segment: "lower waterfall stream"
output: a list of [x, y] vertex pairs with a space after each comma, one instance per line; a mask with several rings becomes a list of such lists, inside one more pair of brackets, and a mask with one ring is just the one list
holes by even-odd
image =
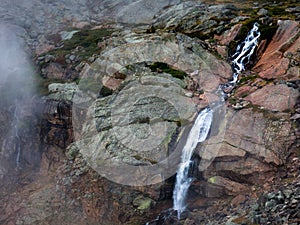
[[[198, 144], [206, 140], [208, 136], [211, 125], [213, 120], [213, 116], [214, 108], [206, 108], [198, 114], [193, 126], [190, 131], [184, 147], [182, 151], [181, 162], [178, 168], [177, 173], [175, 187], [173, 193], [173, 208], [176, 212], [179, 220], [181, 214], [186, 208], [186, 200], [189, 187], [193, 179], [189, 175], [189, 168], [192, 163], [191, 159], [194, 151]], [[254, 52], [257, 45], [260, 34], [257, 23], [255, 23], [252, 28], [247, 35], [246, 39], [237, 47], [236, 51], [233, 55], [232, 65], [234, 72], [232, 77], [233, 79], [228, 83], [221, 86], [221, 89], [224, 90], [224, 88], [233, 88], [238, 80], [238, 76], [241, 71], [245, 70], [245, 65], [250, 62], [250, 58]], [[221, 94], [226, 95], [225, 92]]]
[[187, 141], [182, 152], [181, 160], [181, 164], [178, 169], [176, 178], [176, 182], [173, 195], [174, 203], [173, 209], [177, 211], [179, 218], [181, 213], [185, 210], [185, 200], [187, 193], [189, 187], [193, 179], [189, 175], [189, 169], [192, 162], [191, 158], [194, 150], [198, 143], [205, 141], [208, 135], [211, 125], [213, 117], [213, 112], [210, 108], [206, 108], [200, 112], [191, 129], [188, 136]]

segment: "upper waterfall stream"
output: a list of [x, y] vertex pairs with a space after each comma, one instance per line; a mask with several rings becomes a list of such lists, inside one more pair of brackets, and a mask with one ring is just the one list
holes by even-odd
[[[189, 175], [189, 169], [192, 162], [191, 159], [194, 151], [198, 144], [206, 140], [208, 136], [211, 125], [213, 120], [213, 116], [214, 108], [206, 108], [198, 114], [193, 126], [190, 131], [184, 147], [182, 151], [181, 162], [177, 171], [176, 181], [175, 186], [173, 193], [173, 208], [177, 213], [179, 220], [181, 214], [186, 208], [186, 200], [189, 187], [193, 179]], [[249, 62], [251, 57], [254, 52], [257, 45], [260, 34], [257, 23], [255, 23], [252, 28], [247, 35], [246, 39], [238, 46], [235, 53], [232, 57], [232, 64], [234, 72], [232, 77], [232, 81], [224, 85], [222, 89], [225, 87], [229, 87], [233, 88], [238, 80], [239, 73], [245, 70], [245, 65]]]

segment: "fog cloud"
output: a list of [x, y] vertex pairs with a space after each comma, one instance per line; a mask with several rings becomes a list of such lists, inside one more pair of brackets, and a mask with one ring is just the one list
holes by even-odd
[[16, 167], [20, 162], [22, 146], [22, 139], [27, 139], [22, 137], [26, 129], [23, 125], [27, 122], [25, 118], [28, 116], [28, 110], [31, 98], [33, 97], [35, 92], [34, 71], [30, 60], [25, 50], [24, 38], [25, 32], [22, 28], [12, 25], [2, 23], [0, 26], [0, 145], [0, 176], [5, 174], [8, 170]]

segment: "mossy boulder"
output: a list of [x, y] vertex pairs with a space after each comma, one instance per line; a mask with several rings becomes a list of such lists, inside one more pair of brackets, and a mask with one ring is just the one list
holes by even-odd
[[155, 201], [148, 197], [147, 197], [140, 195], [134, 199], [133, 202], [133, 206], [137, 208], [140, 211], [148, 211], [152, 208], [151, 207], [155, 205]]

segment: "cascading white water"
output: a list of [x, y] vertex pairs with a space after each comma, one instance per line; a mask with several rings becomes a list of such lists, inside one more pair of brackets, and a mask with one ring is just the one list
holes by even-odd
[[193, 152], [196, 147], [198, 143], [200, 143], [204, 141], [208, 135], [211, 126], [213, 115], [212, 109], [206, 108], [199, 113], [195, 121], [193, 126], [190, 131], [185, 145], [182, 152], [181, 161], [179, 168], [177, 172], [176, 181], [175, 187], [173, 195], [174, 203], [174, 210], [176, 210], [178, 214], [178, 218], [185, 209], [185, 200], [188, 189], [192, 180], [192, 178], [188, 176], [190, 165], [192, 163], [191, 159]]
[[258, 23], [255, 23], [252, 28], [249, 32], [246, 38], [237, 48], [235, 54], [233, 54], [232, 58], [233, 70], [234, 68], [233, 80], [229, 83], [233, 85], [235, 85], [238, 80], [238, 74], [244, 70], [245, 70], [245, 65], [250, 62], [250, 58], [254, 52], [255, 49], [258, 43], [258, 40], [260, 36], [259, 27]]
[[[208, 135], [212, 122], [213, 114], [213, 110], [209, 108], [206, 108], [199, 113], [197, 118], [189, 134], [185, 145], [182, 151], [181, 162], [177, 171], [176, 182], [175, 187], [173, 193], [173, 208], [177, 213], [179, 220], [181, 214], [186, 208], [186, 204], [185, 202], [187, 194], [188, 189], [193, 179], [188, 174], [190, 166], [192, 162], [191, 159], [193, 152], [196, 147], [198, 143], [205, 141]], [[237, 47], [236, 52], [233, 56], [233, 67], [234, 71], [233, 76], [233, 80], [226, 84], [222, 85], [221, 89], [229, 87], [234, 87], [238, 79], [238, 74], [246, 68], [244, 67], [249, 61], [257, 45], [260, 34], [257, 23], [255, 23], [253, 27], [249, 32], [245, 40]], [[225, 92], [221, 94], [225, 97]]]

